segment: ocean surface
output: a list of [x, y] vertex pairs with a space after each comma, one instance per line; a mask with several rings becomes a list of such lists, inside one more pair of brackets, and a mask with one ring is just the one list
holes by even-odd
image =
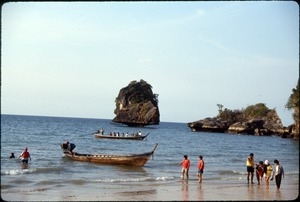
[[[68, 118], [58, 117], [9, 115], [1, 115], [1, 197], [6, 201], [5, 194], [22, 193], [29, 195], [48, 193], [46, 200], [60, 200], [64, 199], [56, 190], [67, 190], [70, 195], [92, 189], [129, 189], [133, 186], [145, 186], [151, 184], [160, 184], [179, 183], [181, 169], [178, 165], [186, 153], [191, 161], [189, 181], [197, 182], [196, 171], [198, 156], [202, 155], [205, 162], [205, 168], [203, 176], [203, 183], [218, 184], [247, 184], [247, 179], [245, 162], [248, 155], [253, 152], [255, 163], [268, 159], [272, 166], [275, 158], [283, 165], [285, 172], [285, 181], [299, 186], [299, 140], [281, 138], [277, 136], [262, 136], [240, 135], [217, 133], [191, 132], [186, 123], [161, 122], [159, 125], [149, 126], [142, 128], [128, 127], [120, 124], [116, 124], [107, 119]], [[67, 140], [76, 144], [75, 152], [84, 153], [107, 154], [133, 154], [151, 151], [155, 144], [158, 143], [155, 153], [143, 167], [101, 165], [93, 163], [71, 161], [65, 158], [59, 145]], [[102, 127], [106, 132], [135, 133], [140, 130], [145, 134], [150, 133], [147, 138], [141, 141], [99, 139], [94, 137], [93, 133]], [[32, 160], [27, 168], [21, 167], [21, 160], [17, 158], [25, 147], [28, 147]], [[15, 153], [16, 159], [9, 159], [11, 152]], [[22, 199], [26, 201], [26, 197]]]

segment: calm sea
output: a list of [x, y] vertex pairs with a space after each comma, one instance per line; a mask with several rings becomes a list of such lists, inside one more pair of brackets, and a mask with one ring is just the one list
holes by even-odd
[[[267, 159], [273, 163], [274, 158], [278, 159], [285, 168], [285, 180], [295, 184], [299, 184], [299, 140], [283, 139], [277, 136], [268, 136], [270, 137], [214, 133], [192, 132], [185, 123], [162, 122], [158, 125], [141, 128], [129, 127], [111, 123], [111, 120], [105, 119], [70, 118], [54, 117], [1, 115], [1, 197], [9, 193], [22, 192], [29, 194], [48, 192], [46, 194], [53, 193], [53, 199], [61, 199], [54, 194], [56, 189], [67, 190], [71, 187], [74, 192], [79, 192], [92, 187], [102, 189], [119, 189], [121, 185], [123, 189], [135, 185], [141, 186], [151, 184], [173, 183], [179, 181], [181, 168], [177, 165], [182, 159], [184, 154], [187, 154], [191, 162], [190, 175], [190, 181], [196, 180], [196, 167], [198, 156], [202, 155], [205, 162], [205, 168], [203, 176], [203, 183], [227, 183], [246, 184], [246, 172], [245, 159], [250, 153], [254, 153], [255, 162], [262, 161]], [[82, 153], [130, 154], [148, 152], [158, 143], [154, 156], [141, 168], [122, 166], [101, 165], [83, 162], [74, 162], [65, 158], [59, 145], [67, 140], [76, 144], [75, 152]], [[143, 134], [150, 133], [147, 138], [141, 141], [96, 139], [92, 133], [102, 127], [107, 132], [133, 133], [141, 130]], [[28, 147], [32, 160], [26, 170], [21, 167], [20, 159], [8, 159], [13, 151], [18, 158], [24, 147]]]

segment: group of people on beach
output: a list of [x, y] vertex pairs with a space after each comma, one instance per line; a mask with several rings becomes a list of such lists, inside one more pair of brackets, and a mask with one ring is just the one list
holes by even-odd
[[[270, 181], [271, 181], [275, 178], [276, 185], [277, 189], [280, 189], [281, 181], [283, 177], [284, 179], [284, 171], [283, 167], [276, 158], [275, 160], [274, 158], [274, 170], [273, 168], [270, 164], [268, 160], [263, 161], [259, 161], [258, 165], [254, 163], [254, 154], [250, 153], [246, 160], [247, 172], [247, 179], [248, 183], [254, 184], [253, 180], [254, 176], [254, 169], [256, 169], [256, 176], [259, 186], [262, 182], [264, 178], [266, 188], [268, 189], [269, 187]], [[186, 179], [190, 178], [189, 177], [190, 160], [189, 160], [187, 155], [183, 155], [183, 160], [177, 165], [182, 167], [181, 170], [181, 179], [184, 180], [186, 176]], [[197, 165], [197, 172], [198, 182], [201, 183], [202, 181], [202, 177], [204, 170], [204, 164], [203, 156], [200, 155], [199, 158]]]
[[274, 170], [273, 168], [270, 164], [268, 160], [263, 161], [259, 161], [258, 165], [254, 163], [254, 154], [250, 153], [246, 160], [247, 172], [247, 181], [249, 185], [251, 179], [251, 184], [254, 184], [253, 180], [254, 176], [254, 169], [256, 169], [256, 177], [259, 185], [261, 184], [263, 179], [264, 179], [266, 188], [268, 189], [269, 187], [270, 181], [271, 181], [275, 178], [276, 185], [277, 189], [280, 189], [281, 181], [283, 177], [284, 179], [284, 171], [283, 167], [276, 158], [275, 160], [274, 158]]
[[[187, 155], [185, 155], [184, 154], [183, 159], [178, 165], [178, 166], [182, 166], [181, 173], [181, 178], [183, 181], [185, 176], [187, 180], [189, 177], [190, 160], [189, 160]], [[200, 155], [199, 158], [197, 165], [197, 172], [198, 182], [201, 183], [202, 183], [202, 175], [204, 171], [204, 163], [203, 156]]]
[[[254, 158], [254, 154], [250, 153], [246, 160], [247, 174], [247, 182], [253, 184], [254, 174], [254, 169], [256, 169], [256, 177], [259, 185], [261, 184], [264, 178], [266, 188], [268, 189], [270, 182], [275, 178], [276, 185], [277, 189], [280, 189], [281, 181], [284, 177], [284, 170], [282, 166], [277, 159], [274, 159], [274, 169], [270, 164], [268, 160], [263, 161], [259, 161], [259, 163], [255, 165]], [[187, 155], [184, 155], [182, 161], [177, 165], [182, 167], [181, 170], [181, 176], [180, 176], [182, 180], [189, 178], [189, 174], [190, 162]], [[200, 155], [197, 165], [197, 172], [198, 182], [201, 183], [202, 181], [202, 176], [204, 171], [204, 167], [205, 163], [204, 164], [203, 156]], [[27, 147], [26, 147], [19, 156], [22, 160], [22, 164], [28, 164], [29, 159], [31, 162], [31, 157]], [[75, 144], [67, 142], [62, 144], [62, 148], [68, 150], [72, 153], [73, 149], [77, 146]], [[14, 153], [11, 153], [11, 156], [8, 158], [15, 158]]]

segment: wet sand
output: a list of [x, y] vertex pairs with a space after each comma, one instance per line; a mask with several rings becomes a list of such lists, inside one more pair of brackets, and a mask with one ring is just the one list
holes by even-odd
[[288, 184], [282, 183], [282, 189], [278, 190], [273, 182], [268, 190], [265, 188], [264, 184], [260, 185], [255, 184], [251, 185], [240, 182], [233, 184], [206, 183], [204, 180], [202, 184], [200, 184], [196, 181], [184, 181], [186, 180], [173, 183], [167, 183], [144, 185], [113, 185], [113, 187], [103, 187], [101, 188], [96, 185], [92, 187], [86, 187], [83, 185], [81, 190], [79, 187], [43, 190], [30, 190], [12, 193], [1, 193], [2, 200], [11, 201], [264, 201], [271, 201], [275, 200], [280, 201], [293, 201], [299, 198], [299, 183], [293, 184]]

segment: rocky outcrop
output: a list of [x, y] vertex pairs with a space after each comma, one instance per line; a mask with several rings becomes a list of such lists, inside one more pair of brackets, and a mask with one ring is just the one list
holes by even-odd
[[191, 131], [196, 131], [213, 132], [218, 132], [223, 133], [227, 131], [228, 127], [228, 122], [219, 118], [205, 118], [205, 119], [194, 122], [188, 123], [188, 126], [193, 130]]
[[118, 96], [115, 101], [116, 103], [116, 107], [114, 111], [116, 117], [112, 120], [113, 122], [125, 124], [129, 126], [139, 126], [154, 125], [158, 125], [160, 121], [160, 117], [158, 105], [158, 95], [152, 92], [152, 86], [143, 80], [138, 81], [133, 81], [126, 87], [122, 88], [119, 92]]
[[293, 138], [293, 134], [292, 132], [293, 126], [285, 127], [282, 124], [280, 118], [279, 118], [275, 109], [268, 109], [264, 104], [260, 103], [255, 105], [247, 107], [245, 110], [231, 110], [225, 109], [225, 111], [220, 111], [220, 114], [218, 116], [211, 118], [207, 118], [193, 122], [187, 123], [188, 127], [190, 127], [192, 131], [215, 132], [229, 133], [236, 134], [259, 135], [266, 135], [264, 136], [276, 135], [280, 136], [284, 138]]

